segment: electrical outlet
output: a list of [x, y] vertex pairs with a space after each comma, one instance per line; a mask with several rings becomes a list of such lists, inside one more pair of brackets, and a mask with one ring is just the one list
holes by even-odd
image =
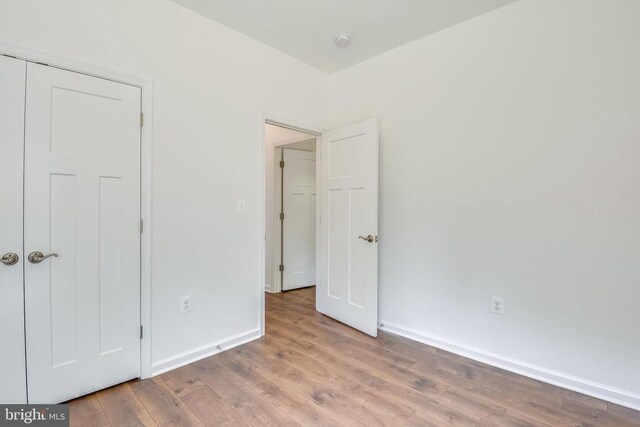
[[180, 313], [183, 313], [188, 312], [192, 310], [192, 296], [190, 295], [186, 295], [188, 296], [184, 296], [180, 297]]
[[497, 314], [504, 314], [504, 300], [502, 297], [498, 297], [492, 296], [491, 299], [491, 312]]

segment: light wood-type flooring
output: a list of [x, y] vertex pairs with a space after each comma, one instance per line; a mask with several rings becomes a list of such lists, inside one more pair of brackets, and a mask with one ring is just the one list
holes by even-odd
[[626, 408], [527, 378], [381, 331], [376, 340], [314, 311], [314, 287], [285, 293], [266, 296], [266, 336], [260, 339], [150, 379], [132, 381], [71, 401], [70, 414], [72, 426], [254, 426], [383, 426], [442, 426], [640, 426], [640, 413]]

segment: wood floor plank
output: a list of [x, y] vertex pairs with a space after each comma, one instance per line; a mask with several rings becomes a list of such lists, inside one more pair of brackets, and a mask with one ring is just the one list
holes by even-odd
[[348, 384], [331, 376], [316, 375], [302, 370], [288, 362], [268, 352], [254, 349], [259, 343], [253, 342], [251, 346], [247, 346], [236, 354], [236, 358], [249, 365], [264, 367], [274, 376], [278, 382], [294, 390], [306, 399], [339, 416], [345, 423], [355, 425], [387, 425], [378, 415], [362, 405], [364, 398], [356, 398], [361, 385], [357, 384]]
[[215, 361], [226, 368], [233, 374], [245, 381], [245, 383], [264, 396], [275, 406], [281, 409], [293, 419], [303, 425], [316, 425], [339, 426], [344, 423], [331, 413], [303, 397], [294, 390], [284, 384], [276, 377], [256, 366], [244, 363], [237, 358], [226, 354], [221, 354]]
[[165, 373], [160, 376], [168, 387], [180, 398], [185, 395], [190, 393], [199, 388], [203, 387], [207, 387], [205, 383], [199, 379], [194, 369], [189, 365]]
[[521, 417], [515, 416], [513, 414], [501, 413], [490, 414], [477, 422], [476, 426], [485, 427], [555, 427], [552, 425], [543, 423], [537, 420], [529, 419]]
[[280, 315], [285, 314], [284, 320], [290, 324], [297, 324], [300, 322], [306, 322], [311, 324], [324, 334], [332, 335], [337, 334], [369, 344], [378, 344], [377, 339], [372, 337], [320, 313], [311, 308], [282, 301], [271, 305], [269, 312], [275, 315]]
[[381, 357], [385, 357], [397, 364], [401, 364], [408, 368], [415, 360], [410, 354], [392, 351], [388, 344], [389, 341], [397, 342], [398, 338], [408, 342], [409, 340], [380, 331], [378, 338], [374, 338], [315, 311], [308, 311], [307, 315], [299, 315], [295, 310], [310, 310], [306, 308], [294, 308], [286, 303], [282, 306], [274, 305], [268, 312], [269, 319], [274, 325], [276, 330], [302, 330], [316, 335], [321, 339], [331, 339], [339, 342], [344, 346], [366, 350]]
[[133, 391], [140, 400], [158, 426], [177, 426], [188, 427], [200, 425], [202, 423], [185, 404], [180, 399], [164, 382], [161, 377], [155, 377], [148, 381], [139, 381], [132, 384], [131, 387]]
[[280, 347], [291, 348], [328, 367], [335, 372], [339, 372], [343, 377], [350, 377], [357, 372], [359, 377], [355, 383], [362, 383], [364, 370], [369, 377], [367, 383], [381, 383], [388, 387], [389, 383], [400, 386], [404, 386], [419, 392], [432, 399], [439, 397], [447, 389], [427, 378], [399, 366], [388, 364], [368, 363], [364, 360], [352, 357], [352, 352], [339, 347], [322, 347], [312, 341], [305, 343], [297, 343], [281, 341], [275, 335], [271, 337], [265, 337], [264, 342], [268, 343], [272, 340], [280, 341]]
[[[424, 393], [431, 397], [438, 398], [446, 389], [429, 378], [404, 368], [402, 363], [396, 363], [396, 357], [379, 359], [374, 349], [367, 349], [363, 352], [358, 346], [351, 343], [348, 345], [339, 345], [331, 341], [331, 345], [326, 345], [326, 342], [317, 343], [315, 338], [303, 344], [293, 341], [283, 343], [300, 351], [317, 357], [322, 355], [327, 361], [327, 355], [322, 353], [326, 350], [345, 359], [350, 364], [349, 367], [356, 365], [370, 370], [375, 368], [375, 374], [376, 378], [391, 382], [399, 385], [403, 385]], [[272, 336], [277, 339], [279, 331], [273, 331]]]
[[461, 394], [453, 390], [448, 390], [437, 400], [442, 404], [446, 405], [446, 407], [464, 415], [465, 416], [476, 421], [479, 421], [491, 414], [496, 415], [505, 414], [506, 410], [503, 406], [490, 402], [477, 400]]
[[150, 379], [122, 384], [70, 402], [71, 426], [165, 426], [317, 426], [553, 426], [640, 427], [640, 412], [553, 386], [382, 331], [374, 338], [315, 311], [315, 288], [265, 295], [266, 336], [262, 338]]
[[[95, 393], [111, 426], [120, 426], [124, 427], [135, 426], [156, 426], [156, 424], [146, 409], [132, 390], [129, 384], [135, 384], [135, 382], [121, 384]], [[72, 419], [75, 415], [72, 411], [69, 415]]]
[[[468, 425], [474, 421], [463, 413], [459, 413], [444, 405], [435, 401], [436, 397], [443, 393], [442, 388], [433, 393], [428, 390], [417, 391], [422, 387], [415, 388], [408, 384], [403, 384], [392, 376], [387, 377], [389, 381], [382, 378], [379, 371], [369, 369], [365, 366], [359, 366], [355, 364], [335, 349], [322, 349], [309, 342], [304, 344], [284, 341], [285, 345], [294, 347], [301, 352], [306, 352], [318, 362], [330, 367], [338, 374], [350, 379], [355, 384], [360, 384], [371, 389], [367, 394], [379, 396], [389, 403], [393, 402], [397, 407], [401, 407], [400, 414], [410, 412], [422, 421], [427, 426], [431, 420], [437, 420], [439, 425]], [[273, 334], [263, 339], [279, 339]], [[358, 394], [363, 395], [362, 390]]]
[[635, 410], [611, 403], [607, 403], [607, 411], [610, 416], [615, 417], [615, 419], [619, 420], [621, 426], [638, 427], [640, 426], [640, 412]]
[[510, 379], [517, 374], [487, 371], [468, 365], [461, 364], [456, 361], [448, 361], [444, 363], [431, 363], [419, 361], [409, 369], [421, 375], [443, 383], [451, 387], [464, 388], [470, 390], [494, 390], [499, 391], [508, 390], [513, 396], [526, 395], [528, 401], [539, 406], [557, 409], [561, 407], [563, 399], [561, 391], [556, 387], [543, 387], [537, 384], [533, 386], [526, 386]]
[[466, 378], [455, 373], [438, 368], [428, 367], [423, 370], [418, 370], [424, 375], [446, 384], [450, 387], [449, 391], [470, 400], [486, 405], [493, 405], [505, 408], [507, 412], [515, 417], [522, 417], [534, 419], [541, 424], [548, 424], [558, 426], [574, 425], [570, 422], [579, 418], [568, 416], [562, 411], [554, 396], [547, 398], [533, 394], [529, 394], [518, 388], [516, 384], [501, 386], [488, 382], [478, 381], [476, 377]]
[[226, 426], [230, 427], [235, 426], [246, 426], [250, 425], [235, 411], [218, 394], [209, 387], [205, 386], [196, 388], [181, 396], [181, 401], [190, 408], [190, 409], [202, 422], [206, 426]]
[[100, 404], [96, 395], [92, 394], [87, 396], [82, 397], [73, 401], [69, 402], [69, 410], [73, 415], [70, 420], [70, 427], [79, 427], [90, 426], [101, 427], [109, 425], [108, 421]]
[[215, 362], [215, 356], [208, 360], [204, 360], [196, 363], [197, 376], [220, 396], [245, 422], [252, 425], [295, 426], [300, 425], [278, 408], [270, 403], [266, 398], [240, 380], [224, 367]]

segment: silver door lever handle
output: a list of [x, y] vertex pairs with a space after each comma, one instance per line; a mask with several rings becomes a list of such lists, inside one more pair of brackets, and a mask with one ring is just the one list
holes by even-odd
[[19, 257], [17, 254], [13, 253], [6, 253], [0, 260], [0, 262], [4, 264], [5, 265], [10, 266], [15, 264], [19, 261]]
[[370, 243], [372, 243], [374, 241], [374, 237], [371, 235], [369, 235], [365, 237], [363, 236], [359, 236], [359, 240], [360, 239], [364, 240]]
[[41, 252], [37, 251], [33, 251], [35, 252], [31, 252], [28, 256], [28, 260], [32, 263], [35, 264], [39, 263], [48, 258], [53, 257], [58, 257], [58, 253], [53, 253], [46, 255], [45, 255]]

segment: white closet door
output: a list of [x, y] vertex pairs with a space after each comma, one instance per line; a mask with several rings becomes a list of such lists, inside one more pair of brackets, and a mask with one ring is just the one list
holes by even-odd
[[316, 277], [315, 243], [316, 239], [316, 158], [315, 153], [292, 149], [283, 149], [284, 168], [283, 175], [283, 199], [284, 211], [283, 232], [284, 254], [283, 291], [315, 285]]
[[319, 163], [321, 168], [320, 227], [320, 280], [317, 291], [317, 310], [325, 314], [373, 336], [377, 336], [377, 248], [378, 208], [378, 122], [373, 119], [323, 133], [322, 138]]
[[139, 88], [50, 67], [29, 63], [27, 67], [25, 142], [25, 253], [42, 252], [44, 256], [56, 254], [38, 263], [25, 260], [26, 326], [29, 403], [50, 403], [63, 401], [137, 377], [140, 372], [140, 116], [141, 92]]
[[23, 164], [26, 61], [0, 56], [0, 257], [2, 261], [0, 265], [0, 336], [2, 341], [0, 353], [0, 403], [26, 403], [25, 349], [24, 343], [23, 278]]

